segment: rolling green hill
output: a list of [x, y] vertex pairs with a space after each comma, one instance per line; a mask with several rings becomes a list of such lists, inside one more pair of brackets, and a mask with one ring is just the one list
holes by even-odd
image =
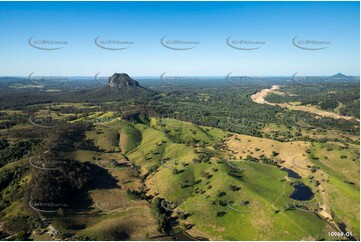
[[[88, 183], [73, 197], [82, 196], [83, 202], [76, 207], [63, 208], [51, 214], [37, 213], [27, 206], [27, 199], [18, 192], [28, 189], [38, 171], [29, 164], [29, 156], [10, 163], [0, 168], [0, 174], [5, 177], [5, 173], [24, 168], [14, 181], [1, 191], [2, 201], [2, 217], [6, 219], [5, 228], [11, 227], [8, 222], [25, 216], [29, 222], [29, 228], [33, 229], [32, 239], [54, 239], [141, 240], [160, 238], [170, 239], [176, 229], [196, 238], [207, 238], [213, 240], [327, 240], [333, 239], [328, 232], [340, 231], [339, 224], [345, 224], [347, 230], [352, 231], [355, 238], [359, 238], [359, 218], [352, 204], [359, 200], [357, 171], [359, 167], [357, 152], [358, 145], [354, 144], [346, 148], [337, 143], [297, 142], [281, 142], [268, 139], [236, 134], [216, 128], [203, 126], [168, 118], [150, 118], [148, 122], [132, 122], [115, 116], [115, 112], [92, 112], [70, 122], [74, 125], [92, 122], [90, 126], [81, 126], [83, 131], [74, 129], [71, 134], [72, 139], [79, 140], [76, 144], [65, 144], [68, 148], [62, 151], [62, 158], [86, 165], [92, 175]], [[314, 196], [309, 200], [299, 201], [289, 198], [296, 191], [294, 186], [301, 183], [309, 187]], [[53, 230], [47, 225], [41, 228], [30, 223], [41, 214], [59, 234], [53, 235], [44, 232]], [[286, 168], [298, 173], [300, 177], [294, 178], [281, 169]], [[307, 158], [307, 162], [294, 164], [294, 158]], [[306, 166], [318, 166], [314, 171]]]

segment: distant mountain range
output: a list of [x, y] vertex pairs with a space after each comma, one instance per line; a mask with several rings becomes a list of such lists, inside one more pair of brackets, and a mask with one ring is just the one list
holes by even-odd
[[[34, 100], [41, 99], [40, 102], [59, 101], [72, 101], [76, 102], [89, 101], [113, 101], [146, 102], [159, 93], [143, 87], [135, 80], [131, 78], [126, 73], [116, 73], [102, 82], [93, 81], [89, 83], [84, 83], [84, 81], [68, 81], [56, 86], [49, 86], [33, 83], [27, 78], [5, 77], [0, 77], [0, 93], [4, 94], [7, 99], [18, 98], [14, 95], [10, 94], [17, 91], [25, 100], [30, 99]], [[48, 90], [54, 90], [58, 90], [49, 92]], [[98, 85], [102, 83], [102, 87]]]
[[[57, 85], [53, 85], [51, 80], [42, 87], [41, 83], [47, 83], [46, 79], [38, 81], [31, 81], [29, 77], [5, 77], [7, 76], [0, 77], [0, 91], [7, 92], [11, 90], [16, 91], [42, 91], [51, 89], [62, 90], [85, 90], [85, 91], [89, 90], [94, 91], [94, 89], [111, 88], [117, 87], [122, 92], [126, 91], [122, 89], [137, 88], [143, 91], [149, 92], [150, 90], [145, 88], [137, 81], [133, 79], [126, 73], [115, 73], [108, 78], [104, 78], [98, 77], [103, 81], [98, 81], [96, 76], [90, 77], [64, 77], [65, 81]], [[348, 76], [339, 72], [328, 79], [327, 76], [322, 76], [330, 81], [334, 80], [335, 82], [340, 81], [359, 81], [359, 76]], [[144, 79], [140, 77], [137, 79], [143, 81], [146, 86], [155, 85], [168, 86], [161, 81], [160, 77], [156, 77]], [[225, 77], [199, 77], [199, 83], [206, 82], [209, 84], [218, 82], [220, 84], [225, 83]], [[290, 77], [273, 77], [265, 77], [265, 82], [270, 81], [270, 82], [287, 81]], [[188, 81], [185, 78], [184, 85], [195, 84], [197, 81], [192, 80]], [[34, 74], [34, 80], [38, 80]], [[103, 86], [99, 86], [100, 83]]]

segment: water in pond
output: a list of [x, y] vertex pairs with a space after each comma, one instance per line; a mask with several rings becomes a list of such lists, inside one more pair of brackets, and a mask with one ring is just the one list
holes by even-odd
[[313, 191], [308, 187], [302, 184], [296, 184], [294, 185], [295, 191], [291, 194], [290, 198], [295, 199], [293, 200], [303, 201], [310, 200], [315, 195], [311, 192]]
[[298, 179], [302, 178], [299, 174], [290, 169], [284, 168], [280, 169], [284, 171], [286, 171], [288, 173], [288, 177]]

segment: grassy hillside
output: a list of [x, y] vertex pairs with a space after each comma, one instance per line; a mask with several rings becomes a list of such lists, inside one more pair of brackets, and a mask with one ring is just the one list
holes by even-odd
[[[354, 206], [359, 200], [359, 145], [354, 144], [348, 146], [335, 142], [322, 143], [301, 141], [284, 142], [238, 134], [168, 118], [150, 118], [149, 122], [131, 122], [116, 116], [114, 112], [89, 112], [69, 121], [77, 123], [86, 122], [92, 123], [84, 132], [84, 136], [77, 137], [76, 149], [64, 150], [62, 159], [70, 159], [83, 164], [88, 164], [88, 168], [94, 171], [89, 184], [78, 194], [73, 195], [82, 202], [77, 206], [59, 210], [51, 214], [43, 214], [49, 223], [61, 234], [51, 237], [43, 232], [53, 230], [47, 225], [30, 236], [34, 239], [63, 239], [67, 237], [74, 239], [120, 240], [139, 240], [158, 239], [170, 232], [166, 227], [171, 225], [197, 238], [201, 237], [216, 240], [334, 240], [328, 232], [340, 231], [338, 223], [345, 223], [347, 231], [352, 231], [354, 237], [359, 239], [359, 209]], [[1, 191], [2, 200], [7, 202], [2, 203], [2, 217], [8, 219], [24, 216], [40, 216], [28, 206], [22, 194], [32, 179], [29, 157], [24, 157], [0, 167], [0, 174], [23, 167], [26, 169], [11, 184]], [[308, 187], [313, 194], [312, 200], [298, 201], [289, 198], [296, 191], [294, 186], [301, 183]], [[296, 172], [298, 177], [292, 177], [282, 168]], [[156, 200], [159, 199], [161, 207], [156, 207]]]

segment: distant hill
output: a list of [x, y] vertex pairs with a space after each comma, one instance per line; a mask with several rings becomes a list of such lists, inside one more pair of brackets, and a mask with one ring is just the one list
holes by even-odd
[[332, 76], [332, 78], [343, 79], [348, 78], [352, 78], [349, 76], [347, 76], [339, 72], [339, 73], [336, 74]]
[[124, 73], [114, 73], [108, 80], [107, 84], [104, 83], [105, 86], [88, 90], [84, 90], [76, 92], [76, 95], [72, 95], [72, 97], [78, 100], [89, 101], [115, 101], [133, 99], [137, 100], [144, 99], [148, 99], [157, 93], [141, 86], [137, 81], [131, 78], [128, 74]]

